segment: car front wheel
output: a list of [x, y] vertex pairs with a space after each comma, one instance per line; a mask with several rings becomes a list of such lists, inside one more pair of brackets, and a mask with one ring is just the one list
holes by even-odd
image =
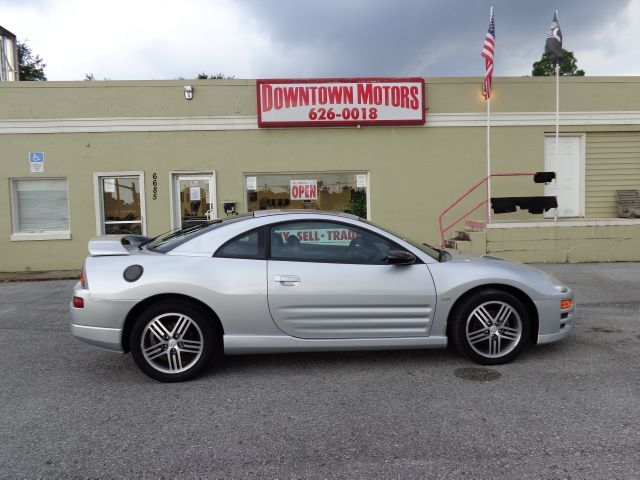
[[187, 381], [202, 372], [218, 349], [214, 330], [204, 313], [198, 308], [187, 303], [171, 302], [161, 302], [150, 307], [137, 319], [132, 329], [130, 342], [132, 355], [139, 368], [151, 378], [165, 382]]
[[483, 290], [475, 293], [463, 300], [453, 313], [452, 320], [451, 340], [460, 351], [475, 362], [486, 365], [494, 365], [506, 363], [517, 357], [523, 350], [529, 337], [529, 316], [521, 301], [511, 294], [498, 290]]

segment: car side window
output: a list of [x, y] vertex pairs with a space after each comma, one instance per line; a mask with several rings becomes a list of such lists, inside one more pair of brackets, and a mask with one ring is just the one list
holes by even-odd
[[349, 225], [324, 221], [306, 221], [276, 225], [271, 228], [271, 247], [270, 258], [276, 259], [336, 263], [377, 264], [385, 264], [389, 250], [396, 248], [392, 243], [379, 236]]
[[259, 228], [239, 236], [229, 241], [217, 250], [214, 256], [228, 258], [263, 258], [264, 244], [263, 233], [263, 229]]

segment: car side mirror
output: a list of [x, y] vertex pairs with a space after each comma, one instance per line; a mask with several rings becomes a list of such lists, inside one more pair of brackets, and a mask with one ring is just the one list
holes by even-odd
[[387, 263], [390, 265], [405, 265], [414, 264], [417, 260], [415, 256], [411, 253], [403, 250], [389, 250], [387, 258]]

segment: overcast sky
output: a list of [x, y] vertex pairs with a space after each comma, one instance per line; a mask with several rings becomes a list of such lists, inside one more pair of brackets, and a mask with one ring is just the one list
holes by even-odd
[[640, 0], [446, 0], [179, 0], [0, 0], [0, 24], [28, 43], [47, 63], [45, 72], [49, 80], [82, 80], [87, 73], [93, 73], [96, 79], [162, 79], [193, 78], [200, 72], [220, 72], [240, 78], [381, 76], [478, 76], [483, 74], [483, 62], [480, 52], [488, 24], [489, 7], [494, 4], [496, 19], [496, 43], [495, 76], [522, 76], [531, 74], [531, 64], [540, 58], [554, 9], [558, 9], [565, 49], [574, 51], [580, 67], [589, 75], [640, 75]]

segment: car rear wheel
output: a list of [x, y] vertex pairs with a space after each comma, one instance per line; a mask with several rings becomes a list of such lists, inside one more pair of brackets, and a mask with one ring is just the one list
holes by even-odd
[[509, 362], [518, 356], [524, 348], [529, 337], [529, 316], [521, 301], [511, 294], [498, 290], [492, 290], [478, 291], [462, 301], [453, 313], [450, 335], [452, 341], [460, 351], [475, 362], [486, 365], [495, 365]]
[[218, 354], [220, 349], [215, 337], [215, 331], [205, 314], [198, 308], [189, 303], [173, 302], [161, 302], [150, 307], [138, 318], [132, 328], [130, 342], [132, 355], [139, 368], [151, 378], [165, 382], [173, 382], [191, 379], [203, 371], [214, 354]]

